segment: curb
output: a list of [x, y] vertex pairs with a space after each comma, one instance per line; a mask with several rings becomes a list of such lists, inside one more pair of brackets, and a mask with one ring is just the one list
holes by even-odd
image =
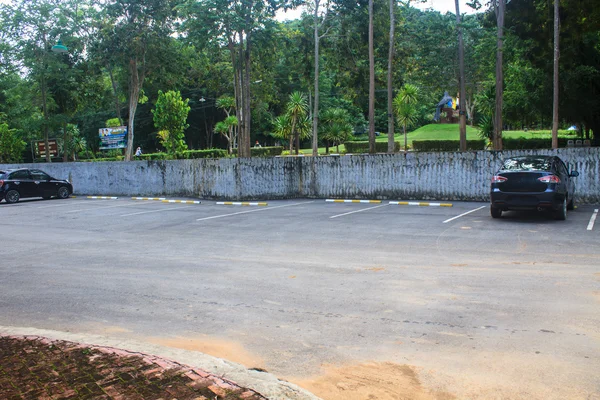
[[265, 372], [254, 370], [250, 370], [240, 364], [214, 357], [195, 351], [190, 351], [147, 343], [140, 342], [123, 339], [110, 338], [98, 335], [86, 334], [80, 334], [33, 328], [6, 326], [0, 326], [0, 336], [38, 336], [50, 339], [67, 341], [99, 347], [107, 347], [124, 350], [130, 353], [141, 353], [167, 359], [193, 368], [197, 368], [235, 383], [240, 386], [253, 390], [271, 400], [321, 400], [320, 398], [292, 383], [278, 379], [275, 375]]
[[110, 200], [114, 200], [118, 199], [118, 197], [106, 196], [87, 196], [88, 199], [97, 199]]
[[164, 203], [173, 203], [190, 204], [201, 204], [201, 202], [200, 201], [182, 200], [168, 200], [162, 199], [164, 200], [160, 200]]
[[143, 200], [158, 201], [162, 201], [167, 199], [165, 198], [160, 198], [162, 197], [157, 198], [145, 197], [133, 197], [130, 199], [135, 200]]
[[342, 203], [380, 203], [383, 201], [379, 200], [350, 200], [332, 199], [328, 199], [324, 200], [327, 202]]
[[266, 206], [269, 204], [265, 202], [216, 202], [217, 205], [228, 205], [247, 206]]
[[390, 201], [389, 204], [392, 205], [401, 205], [416, 206], [420, 206], [441, 207], [451, 207], [454, 205], [450, 203], [440, 203], [418, 202], [396, 201]]

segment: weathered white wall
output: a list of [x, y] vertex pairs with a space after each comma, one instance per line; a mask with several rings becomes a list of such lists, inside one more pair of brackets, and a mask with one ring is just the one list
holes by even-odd
[[[512, 156], [530, 154], [556, 154], [581, 173], [576, 179], [577, 201], [585, 203], [600, 203], [600, 148], [572, 148], [566, 149], [538, 151], [411, 153], [322, 157], [229, 159], [79, 163], [26, 164], [19, 166], [42, 169], [59, 178], [71, 178], [76, 194], [117, 195], [126, 196], [177, 195], [213, 199], [239, 200], [246, 199], [274, 199], [304, 197], [319, 198], [482, 200], [488, 200], [490, 179], [500, 165], [502, 159]], [[0, 168], [16, 167], [18, 165], [2, 165]]]

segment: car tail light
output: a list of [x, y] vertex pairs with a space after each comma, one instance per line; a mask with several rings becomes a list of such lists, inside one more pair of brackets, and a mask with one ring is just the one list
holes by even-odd
[[1, 188], [4, 184], [4, 180], [0, 180], [0, 186]]
[[492, 177], [492, 183], [500, 183], [504, 182], [508, 180], [506, 177], [496, 175]]
[[549, 175], [545, 176], [538, 178], [538, 182], [539, 181], [546, 183], [559, 183], [561, 182], [559, 177], [555, 175]]

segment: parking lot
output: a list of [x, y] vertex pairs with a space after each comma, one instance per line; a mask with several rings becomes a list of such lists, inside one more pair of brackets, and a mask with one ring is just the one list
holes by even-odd
[[[199, 350], [268, 371], [302, 386], [327, 399], [403, 398], [445, 398], [600, 399], [600, 224], [597, 205], [580, 205], [561, 222], [541, 213], [505, 212], [501, 219], [491, 219], [488, 203], [432, 201], [408, 202], [336, 202], [325, 199], [261, 200], [244, 204], [206, 200], [170, 198], [91, 198], [81, 196], [64, 200], [22, 200], [14, 205], [0, 204], [2, 255], [0, 266], [0, 326], [21, 326], [128, 337]], [[400, 383], [399, 374], [412, 379]]]

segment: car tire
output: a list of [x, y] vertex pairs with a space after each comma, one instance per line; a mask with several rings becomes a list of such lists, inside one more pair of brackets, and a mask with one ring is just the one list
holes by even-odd
[[559, 209], [554, 211], [554, 219], [559, 220], [566, 220], [567, 216], [567, 203], [566, 196], [559, 208]]
[[63, 199], [65, 199], [69, 197], [70, 195], [68, 188], [64, 186], [61, 186], [58, 190], [58, 198]]
[[5, 202], [11, 204], [16, 203], [19, 201], [20, 197], [20, 195], [18, 191], [16, 190], [10, 190], [6, 193], [5, 198]]
[[568, 203], [567, 206], [567, 210], [574, 210], [575, 206], [574, 200], [575, 199], [571, 198]]
[[496, 207], [490, 206], [490, 211], [492, 218], [500, 218], [502, 215], [502, 209]]

